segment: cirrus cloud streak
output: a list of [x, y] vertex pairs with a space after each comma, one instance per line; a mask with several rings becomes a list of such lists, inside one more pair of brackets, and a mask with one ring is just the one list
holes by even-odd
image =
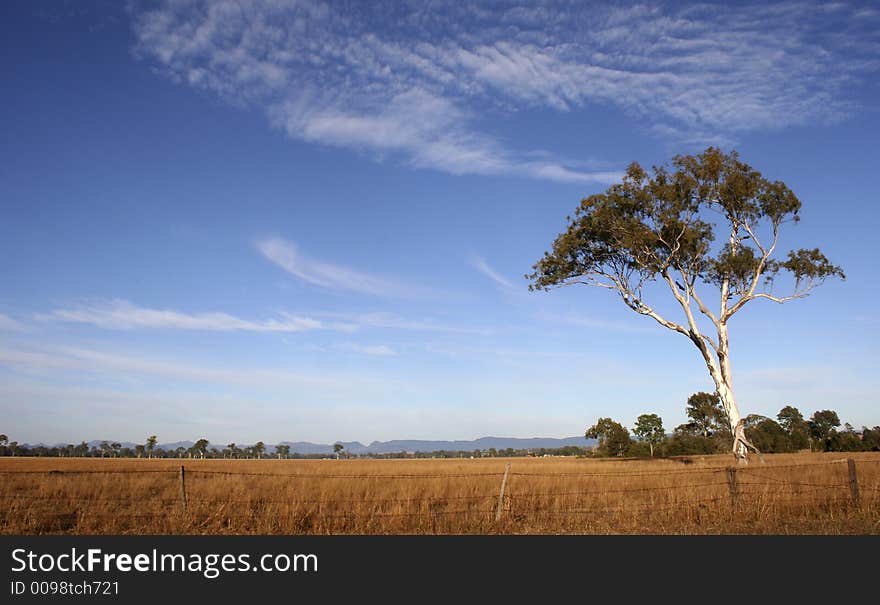
[[35, 319], [43, 321], [59, 321], [90, 324], [104, 329], [127, 330], [143, 328], [156, 328], [224, 332], [247, 332], [286, 333], [325, 329], [351, 331], [355, 327], [342, 324], [329, 324], [311, 318], [282, 313], [280, 319], [270, 319], [258, 321], [242, 319], [223, 312], [186, 313], [169, 309], [154, 309], [137, 306], [128, 301], [117, 299], [88, 305], [82, 305], [68, 309], [56, 309], [48, 313], [35, 314]]
[[820, 4], [804, 2], [737, 4], [573, 4], [551, 0], [523, 3], [361, 3], [341, 5], [308, 0], [279, 0], [273, 3], [220, 0], [209, 2], [167, 2], [132, 12], [137, 54], [180, 83], [213, 93], [231, 104], [263, 110], [272, 124], [294, 139], [394, 157], [413, 166], [457, 174], [516, 175], [563, 182], [615, 182], [622, 167], [598, 166], [533, 149], [522, 149], [491, 134], [485, 120], [538, 109], [560, 112], [585, 111], [609, 105], [633, 117], [634, 125], [656, 135], [690, 143], [728, 141], [747, 132], [842, 120], [857, 109], [847, 90], [868, 81], [880, 67], [880, 14], [846, 3]]

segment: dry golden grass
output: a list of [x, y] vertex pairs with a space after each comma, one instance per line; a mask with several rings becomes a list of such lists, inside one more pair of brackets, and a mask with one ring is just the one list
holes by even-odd
[[[0, 533], [21, 534], [513, 534], [880, 534], [880, 453], [769, 455], [737, 470], [740, 497], [733, 504], [726, 469], [733, 460], [728, 456], [691, 457], [687, 463], [681, 460], [624, 460], [557, 458], [384, 460], [225, 460], [0, 458]], [[852, 504], [846, 458], [856, 459], [861, 497], [859, 507]], [[502, 477], [507, 463], [511, 465], [500, 521], [494, 521]], [[179, 471], [181, 463], [186, 467], [187, 510], [182, 510]]]

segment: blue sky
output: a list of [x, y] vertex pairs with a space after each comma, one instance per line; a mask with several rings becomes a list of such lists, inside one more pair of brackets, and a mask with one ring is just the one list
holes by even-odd
[[735, 388], [742, 412], [770, 415], [789, 403], [807, 414], [830, 407], [855, 426], [878, 424], [876, 215], [880, 7], [855, 3], [656, 3], [600, 5], [558, 2], [329, 3], [272, 2], [3, 3], [0, 38], [3, 86], [0, 116], [0, 431], [19, 441], [71, 442], [93, 438], [227, 441], [441, 439], [578, 435], [603, 415], [630, 425], [641, 412], [659, 413], [669, 429], [685, 421], [684, 402], [692, 392], [714, 389], [696, 350], [687, 340], [626, 309], [612, 293], [584, 287], [530, 294], [524, 275], [550, 245], [581, 198], [612, 185], [631, 160], [649, 166], [716, 144], [793, 189], [803, 202], [802, 221], [781, 235], [784, 249], [818, 246], [848, 273], [846, 282], [828, 282], [807, 299], [780, 306], [761, 300], [749, 304], [730, 324]]

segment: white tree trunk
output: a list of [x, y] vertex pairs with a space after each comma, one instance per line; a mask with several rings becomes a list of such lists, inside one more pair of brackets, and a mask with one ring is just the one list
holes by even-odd
[[718, 393], [728, 417], [733, 435], [733, 453], [737, 461], [748, 463], [748, 448], [751, 444], [745, 436], [744, 425], [735, 400], [731, 386], [727, 382], [722, 380], [717, 386]]
[[745, 434], [745, 428], [733, 393], [732, 382], [732, 374], [729, 355], [729, 347], [727, 325], [723, 323], [718, 326], [718, 343], [717, 358], [704, 346], [702, 350], [710, 373], [716, 386], [716, 390], [726, 413], [732, 433], [732, 452], [737, 461], [744, 464], [748, 463], [748, 451], [750, 447], [757, 451], [747, 438]]

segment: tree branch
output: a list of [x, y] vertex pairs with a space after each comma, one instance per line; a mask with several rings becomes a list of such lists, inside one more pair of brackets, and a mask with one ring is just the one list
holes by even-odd
[[684, 280], [690, 296], [692, 298], [696, 301], [700, 310], [717, 328], [719, 323], [718, 320], [714, 314], [703, 302], [697, 293], [694, 281], [689, 280], [687, 275], [683, 270], [679, 270]]
[[747, 233], [750, 237], [756, 246], [761, 252], [764, 259], [768, 258], [776, 242], [776, 234], [778, 233], [778, 229], [774, 226], [774, 237], [773, 244], [768, 252], [761, 244], [759, 240], [756, 236], [753, 231], [747, 223], [743, 223], [742, 226]]
[[690, 337], [691, 333], [684, 327], [663, 317], [642, 301], [636, 291], [640, 291], [640, 286], [632, 287], [628, 283], [624, 283], [623, 276], [616, 276], [600, 273], [601, 276], [611, 280], [613, 284], [604, 283], [592, 280], [575, 279], [560, 283], [555, 287], [560, 287], [578, 284], [601, 287], [614, 290], [618, 292], [626, 305], [638, 313], [652, 318], [662, 326]]
[[[721, 281], [720, 294], [720, 311], [721, 321], [724, 322], [727, 315], [727, 306], [729, 294], [730, 280], [729, 276], [725, 276]], [[729, 237], [729, 243], [732, 251], [736, 242], [736, 234], [737, 226], [735, 221], [731, 221], [732, 223], [731, 233]]]
[[701, 338], [718, 354], [720, 353], [720, 345], [714, 340], [709, 335], [701, 334]]
[[689, 331], [684, 327], [666, 319], [661, 316], [647, 305], [637, 299], [628, 299], [624, 296], [624, 302], [639, 314], [648, 316], [652, 318], [660, 324], [669, 329], [680, 333], [690, 337]]
[[[741, 308], [749, 301], [757, 297], [754, 293], [769, 259], [776, 247], [778, 239], [778, 224], [774, 222], [773, 229], [773, 239], [769, 248], [765, 250], [757, 240], [748, 226], [743, 226], [751, 236], [762, 253], [762, 257], [755, 270], [749, 289], [730, 309], [723, 312], [721, 322], [725, 323]], [[763, 297], [769, 297], [769, 295], [764, 295]], [[795, 296], [799, 298], [803, 296]], [[785, 302], [781, 300], [777, 302]]]
[[564, 287], [574, 285], [584, 285], [609, 289], [618, 290], [619, 288], [617, 285], [604, 283], [597, 281], [588, 281], [577, 279], [573, 279], [561, 283], [556, 285], [556, 287]]
[[752, 296], [751, 299], [764, 298], [781, 304], [791, 300], [805, 298], [815, 286], [811, 285], [809, 288], [799, 293], [783, 297], [777, 297], [764, 293], [759, 293]]
[[681, 332], [685, 334], [700, 348], [704, 355], [707, 355], [700, 343], [708, 343], [717, 353], [719, 349], [717, 344], [709, 337], [701, 333], [697, 325], [690, 306], [690, 297], [683, 296], [679, 293], [674, 280], [667, 270], [662, 275], [669, 285], [673, 295], [682, 307], [685, 313], [688, 323], [689, 329]]

